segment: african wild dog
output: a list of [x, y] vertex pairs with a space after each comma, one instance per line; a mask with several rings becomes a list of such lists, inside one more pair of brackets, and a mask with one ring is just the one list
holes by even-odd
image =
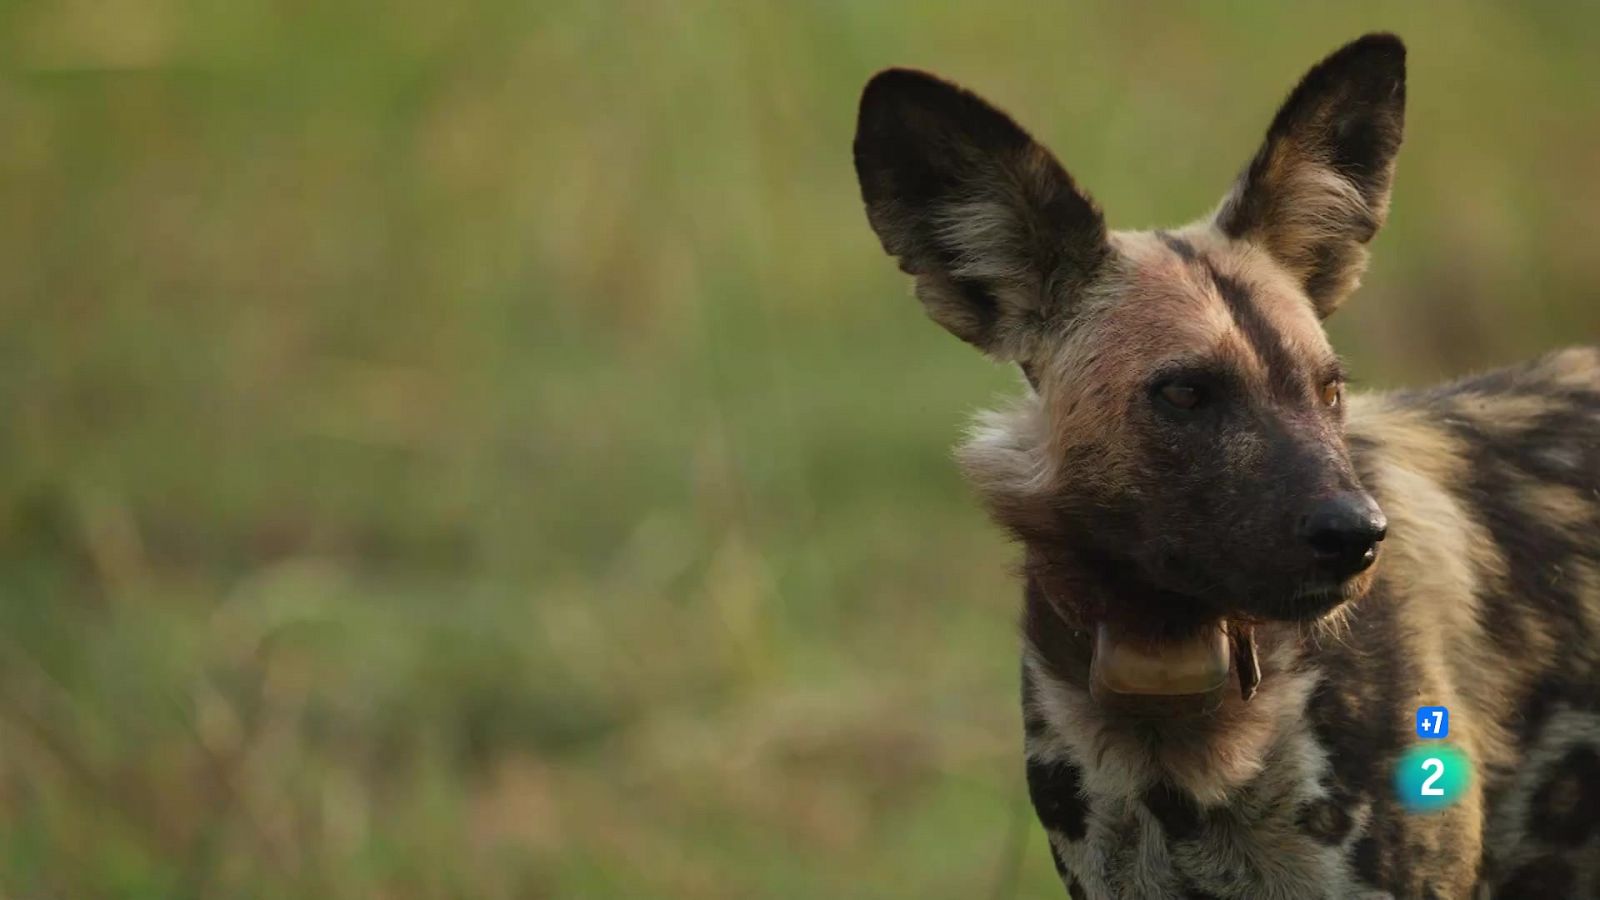
[[[1003, 114], [968, 92], [915, 70], [881, 72], [863, 93], [853, 153], [869, 221], [935, 321], [995, 359], [1018, 363], [1030, 388], [1014, 407], [982, 417], [959, 457], [993, 514], [1025, 547], [1024, 695], [1028, 788], [1071, 897], [1600, 897], [1600, 348], [1577, 349], [1435, 389], [1352, 397], [1320, 324], [1358, 285], [1369, 241], [1385, 219], [1405, 108], [1404, 45], [1392, 35], [1368, 35], [1337, 51], [1306, 74], [1272, 121], [1263, 145], [1212, 216], [1170, 232], [1108, 231], [1100, 212], [1048, 152]], [[1398, 755], [1413, 744], [1416, 706], [1445, 704], [1453, 713], [1451, 741], [1475, 764], [1462, 801], [1441, 813], [1407, 813], [1390, 784]]]

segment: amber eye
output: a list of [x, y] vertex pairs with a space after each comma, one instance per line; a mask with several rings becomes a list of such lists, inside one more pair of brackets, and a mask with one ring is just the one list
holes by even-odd
[[1169, 405], [1180, 410], [1192, 410], [1200, 406], [1204, 399], [1202, 389], [1194, 385], [1181, 382], [1168, 382], [1160, 387], [1158, 393], [1162, 400]]
[[1323, 405], [1331, 409], [1337, 408], [1342, 404], [1343, 386], [1341, 381], [1335, 380], [1327, 383], [1321, 388], [1320, 397]]

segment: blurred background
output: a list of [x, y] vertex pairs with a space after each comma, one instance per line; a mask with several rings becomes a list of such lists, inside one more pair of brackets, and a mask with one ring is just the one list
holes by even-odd
[[0, 898], [524, 898], [1051, 897], [1061, 895], [1022, 784], [1012, 548], [982, 519], [947, 456], [967, 416], [1018, 383], [927, 321], [862, 215], [849, 155], [857, 92], [873, 70], [894, 63], [929, 67], [978, 89], [1036, 131], [1124, 228], [1180, 223], [1207, 211], [1254, 149], [1279, 99], [1313, 61], [1363, 30], [1396, 29], [1411, 45], [1410, 113], [1394, 208], [1364, 289], [1331, 324], [1364, 388], [1425, 382], [1600, 336], [1600, 59], [1593, 51], [1600, 11], [1544, 4], [1341, 5], [1060, 3], [208, 3], [191, 0], [21, 0], [0, 5], [0, 881]]

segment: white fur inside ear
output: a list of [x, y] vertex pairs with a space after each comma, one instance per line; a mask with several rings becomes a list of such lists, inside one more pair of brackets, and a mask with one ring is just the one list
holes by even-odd
[[[1027, 237], [1015, 206], [1011, 202], [988, 198], [976, 198], [949, 202], [940, 211], [935, 220], [937, 240], [954, 254], [955, 261], [950, 271], [953, 277], [1036, 286], [1039, 278], [1032, 261], [1026, 257]], [[1031, 297], [1028, 291], [1011, 291], [1006, 299], [1032, 310], [1040, 305], [1036, 290]]]
[[1019, 362], [1032, 358], [1045, 332], [1045, 318], [1034, 299], [1038, 292], [1006, 282], [958, 281], [939, 272], [928, 272], [917, 275], [915, 292], [930, 318], [956, 335], [980, 348], [991, 358], [1003, 362]]
[[1245, 190], [1265, 190], [1272, 200], [1260, 217], [1243, 235], [1257, 242], [1299, 277], [1305, 275], [1315, 263], [1316, 248], [1330, 241], [1367, 242], [1385, 220], [1387, 212], [1387, 202], [1376, 208], [1368, 203], [1356, 185], [1319, 160], [1279, 161], [1270, 166], [1262, 183], [1250, 185], [1242, 178], [1219, 206], [1214, 218], [1226, 218], [1241, 204]]
[[[1272, 161], [1255, 179], [1241, 178], [1212, 216], [1218, 228], [1262, 249], [1304, 286], [1321, 315], [1330, 314], [1359, 283], [1368, 259], [1366, 245], [1388, 217], [1388, 195], [1386, 191], [1370, 202], [1357, 185], [1318, 157], [1296, 156], [1300, 151], [1279, 146]], [[1251, 220], [1241, 223], [1237, 218], [1247, 204], [1251, 209]]]
[[1271, 230], [1273, 240], [1300, 254], [1307, 254], [1317, 245], [1325, 241], [1354, 239], [1361, 243], [1370, 237], [1366, 223], [1373, 223], [1369, 230], [1375, 230], [1383, 212], [1369, 207], [1356, 185], [1323, 164], [1298, 166], [1284, 179], [1274, 211], [1275, 223]]

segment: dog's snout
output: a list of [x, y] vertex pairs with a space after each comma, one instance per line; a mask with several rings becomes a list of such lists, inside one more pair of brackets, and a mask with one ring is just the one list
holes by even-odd
[[1300, 520], [1299, 535], [1310, 547], [1318, 564], [1340, 577], [1357, 574], [1370, 566], [1376, 558], [1377, 544], [1384, 539], [1387, 531], [1387, 518], [1369, 495], [1359, 492], [1346, 492], [1320, 501]]

